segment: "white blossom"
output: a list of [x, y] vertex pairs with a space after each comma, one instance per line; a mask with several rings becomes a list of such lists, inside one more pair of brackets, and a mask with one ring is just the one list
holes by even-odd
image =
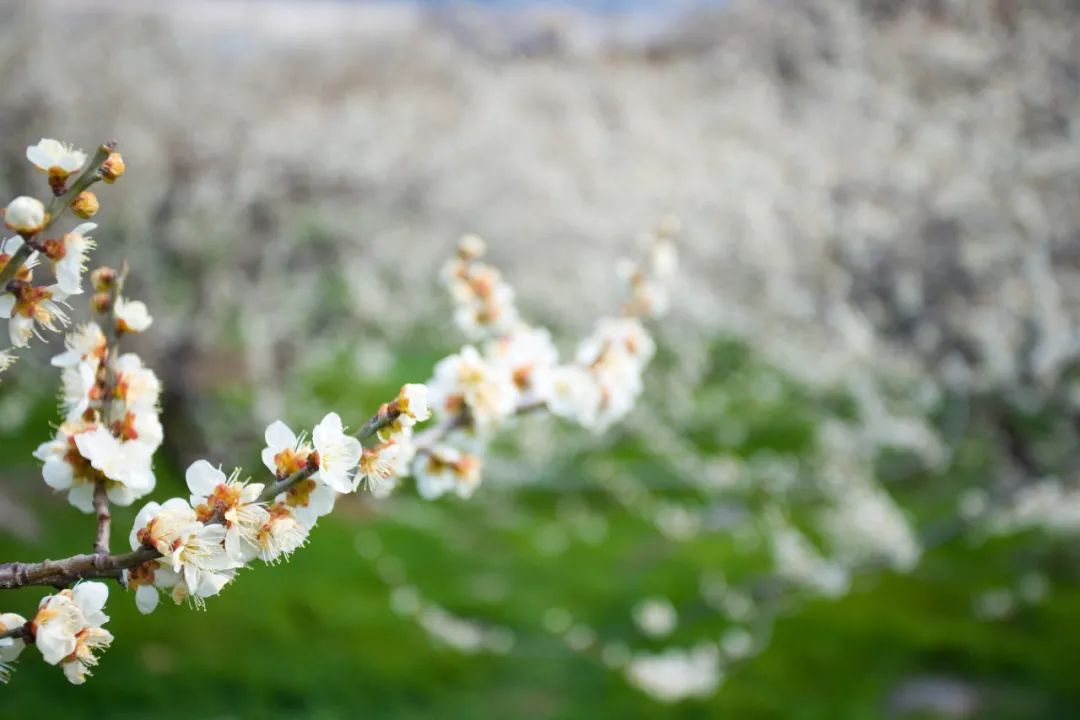
[[465, 346], [460, 352], [440, 360], [435, 367], [434, 376], [428, 383], [429, 395], [432, 406], [436, 411], [452, 418], [467, 413], [477, 428], [483, 430], [491, 429], [511, 415], [516, 410], [518, 393], [510, 374], [506, 369], [489, 364], [473, 346]]
[[89, 408], [91, 397], [96, 385], [97, 373], [97, 363], [83, 361], [72, 367], [63, 368], [61, 375], [61, 402], [66, 418], [70, 420], [78, 418]]
[[[33, 456], [43, 462], [42, 475], [47, 485], [56, 490], [68, 492], [68, 501], [75, 507], [87, 513], [93, 512], [92, 501], [95, 483], [100, 479], [106, 480], [106, 494], [111, 501], [119, 505], [128, 505], [136, 499], [152, 491], [156, 482], [151, 467], [152, 448], [143, 442], [122, 441], [102, 426], [76, 418], [62, 424], [53, 439], [39, 445]], [[152, 419], [156, 424], [156, 418], [146, 418], [147, 424]]]
[[514, 328], [511, 332], [489, 342], [485, 349], [485, 356], [491, 364], [503, 368], [509, 375], [518, 392], [525, 398], [522, 402], [534, 401], [540, 399], [540, 394], [550, 383], [549, 377], [558, 362], [558, 353], [547, 329], [527, 326], [522, 324]]
[[381, 443], [371, 448], [364, 448], [358, 466], [357, 480], [377, 496], [384, 496], [389, 493], [387, 486], [393, 483], [393, 477], [399, 473], [402, 446], [396, 441], [392, 439]]
[[97, 426], [92, 429], [76, 434], [74, 440], [79, 453], [88, 460], [94, 469], [99, 471], [111, 482], [107, 482], [107, 493], [109, 500], [119, 505], [125, 506], [152, 491], [156, 482], [151, 466], [152, 451], [144, 444], [136, 442], [123, 442], [113, 435], [111, 431], [101, 426]]
[[52, 176], [64, 178], [81, 169], [86, 162], [87, 156], [83, 151], [76, 149], [72, 146], [53, 139], [42, 138], [36, 145], [27, 146], [26, 157], [37, 168], [48, 173]]
[[274, 501], [287, 505], [299, 523], [307, 529], [314, 527], [320, 517], [327, 515], [332, 512], [337, 498], [337, 493], [320, 480], [317, 475], [297, 482], [286, 491], [278, 495]]
[[656, 238], [648, 250], [647, 257], [649, 269], [654, 277], [659, 280], [666, 281], [671, 279], [678, 269], [678, 253], [674, 242], [666, 238]]
[[93, 223], [82, 223], [66, 234], [53, 247], [46, 243], [47, 253], [53, 261], [58, 287], [70, 295], [80, 294], [82, 290], [81, 284], [82, 276], [85, 270], [89, 252], [95, 248], [96, 244], [87, 234], [98, 226]]
[[[278, 478], [288, 477], [306, 467], [312, 448], [308, 445], [281, 421], [275, 421], [266, 428], [265, 435], [266, 446], [261, 455], [264, 465]], [[317, 474], [293, 484], [290, 488], [276, 497], [274, 501], [286, 504], [292, 511], [297, 521], [307, 529], [313, 528], [319, 518], [333, 511], [337, 493], [325, 484]]]
[[115, 392], [116, 398], [123, 402], [126, 409], [137, 412], [156, 412], [161, 392], [161, 384], [155, 373], [144, 365], [140, 357], [134, 353], [126, 353], [117, 358], [113, 369], [116, 374]]
[[593, 374], [579, 365], [569, 364], [556, 367], [549, 375], [546, 387], [542, 389], [541, 394], [549, 411], [556, 416], [575, 422], [584, 427], [595, 427], [602, 399], [601, 388]]
[[[389, 469], [389, 474], [380, 482], [373, 484], [369, 482], [368, 487], [373, 496], [380, 499], [387, 497], [396, 489], [400, 478], [409, 475], [415, 457], [417, 453], [417, 448], [413, 440], [411, 428], [404, 428], [399, 432], [395, 433], [390, 439], [394, 444], [395, 448], [393, 453], [388, 457], [393, 461], [393, 467]], [[361, 466], [365, 462], [362, 457]]]
[[577, 356], [578, 362], [588, 367], [602, 361], [605, 354], [611, 352], [625, 353], [626, 356], [640, 366], [646, 364], [655, 353], [655, 343], [640, 321], [634, 318], [605, 318], [598, 322], [593, 333], [580, 344]]
[[345, 434], [340, 417], [332, 411], [326, 415], [314, 429], [312, 433], [312, 440], [319, 457], [319, 477], [324, 483], [337, 492], [348, 493], [356, 490], [355, 472], [361, 455], [362, 447], [359, 440]]
[[110, 632], [99, 627], [90, 626], [78, 638], [75, 650], [72, 654], [71, 659], [64, 661], [61, 666], [66, 677], [70, 683], [78, 685], [85, 683], [86, 677], [90, 675], [90, 668], [96, 666], [98, 662], [95, 652], [102, 651], [110, 646], [114, 638]]
[[226, 528], [219, 524], [206, 525], [198, 520], [195, 510], [182, 498], [173, 498], [162, 504], [151, 502], [142, 508], [137, 516], [129, 539], [133, 550], [145, 545], [156, 548], [162, 555], [158, 562], [179, 575], [183, 585], [179, 594], [174, 590], [174, 599], [179, 601], [188, 596], [200, 607], [206, 598], [215, 595], [234, 577], [236, 568], [241, 565], [227, 553], [224, 547]]
[[163, 442], [164, 435], [163, 428], [156, 410], [144, 410], [125, 410], [123, 418], [114, 424], [125, 442], [142, 444], [151, 455]]
[[477, 456], [464, 453], [457, 449], [446, 445], [438, 445], [423, 455], [417, 457], [413, 464], [413, 473], [415, 477], [419, 494], [426, 499], [435, 499], [448, 492], [455, 492], [459, 497], [466, 498], [470, 497], [480, 483], [480, 461]]
[[126, 587], [135, 591], [136, 608], [143, 614], [151, 614], [160, 602], [159, 590], [167, 590], [178, 605], [188, 597], [188, 593], [179, 574], [157, 560], [151, 560], [133, 568], [123, 571], [121, 580]]
[[[25, 647], [25, 640], [21, 637], [0, 638], [0, 683], [5, 683], [10, 679], [11, 667]], [[16, 613], [2, 613], [0, 617], [0, 634], [26, 625], [26, 619]]]
[[281, 421], [275, 421], [266, 428], [264, 435], [266, 446], [262, 451], [261, 458], [266, 467], [279, 478], [285, 478], [302, 469], [306, 466], [312, 448], [306, 444], [286, 425]]
[[627, 680], [657, 700], [664, 702], [673, 702], [692, 697], [703, 698], [711, 695], [718, 689], [722, 676], [718, 647], [708, 643], [703, 643], [689, 650], [671, 648], [659, 654], [640, 653], [635, 655], [626, 668]]
[[666, 313], [668, 308], [668, 297], [666, 285], [658, 279], [651, 277], [639, 263], [624, 258], [616, 264], [616, 273], [623, 286], [627, 299], [624, 312], [635, 317], [658, 317]]
[[113, 311], [118, 331], [124, 332], [137, 333], [145, 331], [152, 323], [153, 319], [149, 313], [146, 305], [140, 301], [131, 301], [119, 296], [115, 301]]
[[90, 668], [98, 663], [94, 652], [108, 647], [114, 637], [101, 626], [110, 619], [102, 612], [108, 596], [108, 587], [102, 582], [82, 582], [70, 590], [64, 590], [43, 599], [33, 620], [35, 635], [35, 644], [46, 662], [53, 665], [62, 663], [65, 675], [72, 684], [80, 684], [84, 682]]
[[595, 331], [579, 345], [576, 358], [578, 364], [588, 369], [599, 386], [601, 399], [597, 414], [590, 425], [597, 430], [603, 430], [626, 415], [633, 407], [642, 390], [642, 371], [655, 352], [655, 343], [638, 320], [634, 318], [607, 318], [598, 322]]
[[9, 337], [12, 345], [16, 347], [26, 347], [33, 336], [41, 337], [35, 326], [39, 325], [55, 333], [68, 324], [68, 318], [63, 306], [68, 296], [58, 285], [44, 287], [27, 284], [15, 294], [11, 292], [0, 294], [0, 318], [9, 319]]
[[848, 565], [854, 565], [874, 559], [886, 559], [897, 571], [906, 572], [914, 568], [922, 554], [922, 547], [903, 511], [886, 491], [869, 479], [863, 484], [851, 484], [840, 491], [833, 507], [826, 512], [823, 521], [834, 558]]
[[197, 519], [205, 523], [216, 514], [220, 516], [226, 528], [224, 547], [228, 555], [235, 560], [242, 563], [253, 559], [258, 553], [257, 537], [260, 529], [269, 518], [267, 511], [257, 500], [265, 485], [258, 483], [246, 483], [238, 480], [238, 471], [229, 477], [205, 460], [199, 460], [188, 467], [185, 476], [186, 482], [191, 494], [190, 502], [195, 511]]
[[487, 251], [487, 243], [477, 234], [469, 233], [462, 236], [458, 242], [458, 254], [461, 259], [466, 260], [475, 260], [485, 255]]
[[93, 321], [74, 329], [65, 336], [65, 351], [53, 357], [50, 362], [53, 366], [63, 368], [73, 367], [82, 362], [100, 361], [104, 358], [107, 346], [107, 339], [99, 326]]
[[398, 410], [408, 421], [405, 425], [410, 427], [419, 422], [427, 421], [431, 415], [428, 399], [428, 389], [425, 384], [412, 383], [403, 385], [395, 401]]
[[75, 434], [86, 431], [87, 427], [82, 423], [68, 423], [62, 424], [54, 438], [39, 445], [33, 453], [34, 457], [43, 462], [42, 475], [45, 482], [49, 487], [59, 491], [68, 491], [68, 502], [85, 513], [93, 512], [92, 498], [97, 475], [90, 463], [79, 453], [74, 440]]
[[426, 385], [416, 383], [403, 385], [394, 401], [379, 411], [388, 413], [391, 420], [378, 429], [377, 434], [380, 440], [387, 440], [394, 439], [411, 432], [417, 423], [428, 420], [431, 416], [431, 411], [428, 398], [429, 392]]
[[502, 278], [498, 270], [492, 266], [478, 261], [485, 249], [483, 242], [477, 236], [464, 236], [459, 244], [458, 255], [443, 268], [442, 276], [455, 305], [454, 316], [456, 322], [468, 338], [476, 339], [497, 336], [510, 330], [517, 324], [518, 317], [514, 301], [514, 291]]
[[996, 533], [1009, 533], [1032, 528], [1038, 528], [1052, 535], [1072, 535], [1080, 532], [1080, 491], [1064, 484], [1056, 478], [1047, 478], [1027, 485], [1014, 492], [1006, 506], [994, 510], [987, 524], [990, 531]]
[[269, 564], [273, 564], [285, 559], [306, 542], [309, 529], [296, 518], [291, 508], [282, 503], [276, 503], [269, 508], [269, 517], [259, 530], [257, 538], [260, 559]]

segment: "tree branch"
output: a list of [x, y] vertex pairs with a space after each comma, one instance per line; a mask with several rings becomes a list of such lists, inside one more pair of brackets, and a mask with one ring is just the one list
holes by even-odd
[[[472, 418], [467, 414], [461, 414], [451, 420], [427, 429], [415, 437], [413, 441], [418, 454], [430, 452], [435, 445], [443, 441], [451, 431], [460, 428], [466, 428], [472, 426]], [[530, 414], [544, 409], [548, 406], [542, 400], [529, 403], [524, 403], [517, 406], [512, 414], [514, 417]]]
[[[109, 555], [109, 531], [110, 519], [104, 482], [95, 487], [94, 506], [98, 516], [98, 531], [93, 554], [76, 555], [65, 559], [28, 563], [15, 562], [0, 564], [0, 589], [11, 589], [28, 586], [45, 585], [63, 589], [82, 579], [95, 578], [119, 578], [123, 570], [132, 568], [161, 556], [157, 549], [144, 547], [128, 553]], [[315, 474], [319, 468], [310, 465], [288, 476], [266, 486], [256, 502], [271, 502], [276, 496]], [[469, 424], [468, 417], [460, 417], [427, 430], [416, 438], [417, 452], [427, 452], [452, 430]], [[395, 421], [399, 415], [391, 406], [383, 405], [378, 412], [362, 425], [353, 436], [363, 441]], [[542, 402], [519, 406], [514, 414], [519, 416], [545, 407]], [[209, 523], [221, 523], [222, 518], [213, 518]]]
[[[157, 549], [144, 547], [128, 553], [109, 555], [109, 531], [110, 519], [104, 482], [95, 487], [94, 506], [98, 516], [98, 531], [93, 554], [77, 555], [59, 560], [47, 560], [35, 563], [15, 562], [0, 564], [0, 589], [11, 589], [28, 586], [43, 585], [63, 589], [82, 579], [95, 578], [119, 578], [123, 570], [132, 568], [161, 556]], [[279, 494], [314, 474], [319, 468], [310, 466], [268, 485], [260, 495], [257, 502], [270, 502]], [[378, 413], [362, 425], [355, 435], [360, 440], [366, 439], [395, 420], [398, 415], [383, 406]], [[221, 518], [213, 518], [210, 523], [221, 523]]]
[[[107, 337], [105, 375], [98, 383], [101, 391], [102, 402], [101, 415], [107, 427], [113, 419], [107, 411], [111, 406], [105, 398], [111, 397], [116, 389], [118, 379], [115, 367], [116, 360], [119, 356], [120, 332], [117, 328], [115, 313], [115, 303], [119, 298], [128, 273], [126, 260], [112, 290], [112, 306], [110, 310], [110, 320]], [[93, 506], [97, 522], [97, 527], [93, 549], [96, 554], [107, 556], [110, 552], [110, 540], [111, 518], [105, 478], [101, 478], [96, 481], [93, 497]]]
[[32, 642], [33, 640], [33, 636], [27, 624], [17, 626], [0, 633], [0, 639], [13, 638], [20, 638]]
[[16, 562], [0, 564], [0, 589], [10, 589], [34, 585], [46, 585], [62, 589], [68, 587], [79, 580], [91, 578], [119, 578], [122, 570], [132, 568], [161, 556], [154, 548], [141, 548], [132, 552], [116, 555], [88, 554], [77, 555], [59, 560], [47, 560], [35, 563]]
[[93, 507], [96, 515], [97, 529], [93, 548], [95, 553], [99, 555], [108, 555], [110, 551], [110, 536], [111, 518], [105, 480], [99, 479], [95, 484], [93, 499]]

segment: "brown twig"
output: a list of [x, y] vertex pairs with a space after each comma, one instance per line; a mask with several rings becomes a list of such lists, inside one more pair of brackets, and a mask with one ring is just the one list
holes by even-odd
[[51, 586], [61, 589], [68, 587], [79, 580], [91, 578], [118, 578], [123, 570], [134, 567], [161, 556], [154, 548], [140, 548], [131, 552], [117, 555], [85, 554], [77, 555], [59, 560], [49, 560], [33, 563], [16, 562], [0, 564], [0, 589], [10, 589], [35, 585]]
[[93, 499], [93, 506], [96, 517], [96, 533], [93, 547], [94, 553], [107, 556], [110, 552], [110, 537], [111, 517], [106, 488], [106, 480], [98, 479], [95, 484]]
[[[469, 413], [462, 413], [447, 421], [430, 428], [415, 436], [413, 441], [417, 454], [430, 453], [434, 446], [444, 440], [454, 429], [472, 427], [473, 421]], [[511, 415], [516, 416], [527, 415], [546, 408], [547, 404], [543, 400], [529, 403], [518, 405]]]
[[[113, 288], [112, 317], [107, 332], [106, 365], [104, 379], [100, 381], [101, 398], [108, 398], [112, 396], [118, 381], [114, 365], [119, 355], [119, 347], [121, 336], [115, 318], [115, 304], [121, 293], [128, 273], [128, 266], [126, 260]], [[93, 506], [96, 517], [96, 533], [93, 547], [95, 554], [108, 555], [110, 551], [111, 516], [105, 478], [99, 478], [95, 483], [93, 498]], [[103, 399], [101, 413], [107, 428], [113, 419], [107, 411], [112, 406]]]
[[33, 634], [28, 623], [8, 629], [0, 634], [0, 639], [13, 638], [20, 638], [32, 642], [33, 640]]

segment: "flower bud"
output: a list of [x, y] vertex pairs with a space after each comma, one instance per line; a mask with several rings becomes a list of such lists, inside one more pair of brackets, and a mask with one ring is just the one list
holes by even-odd
[[106, 292], [114, 288], [118, 275], [115, 269], [106, 266], [102, 266], [93, 270], [90, 274], [91, 283], [94, 290], [99, 293]]
[[682, 222], [679, 216], [673, 214], [669, 214], [662, 217], [658, 223], [656, 230], [656, 235], [661, 238], [669, 239], [673, 239], [682, 233]]
[[91, 306], [94, 312], [105, 314], [111, 311], [112, 305], [112, 295], [108, 292], [96, 292], [91, 299]]
[[461, 259], [466, 261], [478, 259], [486, 253], [486, 244], [480, 237], [474, 234], [466, 234], [460, 238], [458, 246], [458, 255]]
[[105, 182], [110, 184], [114, 182], [124, 174], [126, 167], [121, 155], [116, 152], [111, 152], [102, 165], [100, 169], [101, 175]]
[[83, 219], [88, 219], [94, 216], [97, 212], [100, 206], [95, 194], [89, 191], [81, 191], [71, 203], [70, 207], [75, 215]]
[[153, 321], [144, 302], [126, 300], [122, 297], [117, 299], [114, 308], [116, 333], [137, 333], [142, 332], [150, 326]]
[[63, 240], [59, 238], [49, 238], [42, 241], [31, 241], [31, 246], [36, 248], [52, 261], [57, 262], [63, 259], [66, 253], [66, 246]]
[[44, 227], [46, 216], [44, 205], [38, 199], [27, 196], [20, 196], [11, 201], [4, 212], [4, 220], [7, 227], [25, 236], [33, 235], [38, 232]]

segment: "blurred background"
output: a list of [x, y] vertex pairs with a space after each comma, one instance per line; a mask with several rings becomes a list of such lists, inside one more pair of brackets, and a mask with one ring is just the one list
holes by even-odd
[[[1080, 6], [1069, 0], [875, 0], [359, 2], [43, 0], [0, 4], [0, 185], [5, 197], [42, 190], [23, 149], [45, 136], [88, 147], [117, 138], [129, 172], [101, 195], [98, 262], [132, 263], [131, 296], [147, 301], [156, 321], [137, 347], [166, 384], [157, 499], [182, 493], [182, 470], [197, 457], [258, 473], [262, 430], [272, 418], [308, 428], [331, 408], [355, 426], [404, 382], [427, 380], [433, 363], [462, 344], [436, 273], [463, 231], [482, 234], [530, 319], [550, 326], [564, 352], [619, 300], [612, 267], [667, 212], [682, 218], [681, 269], [642, 401], [626, 423], [597, 437], [533, 417], [502, 438], [473, 500], [421, 501], [409, 486], [385, 501], [351, 497], [285, 566], [248, 571], [202, 612], [168, 605], [146, 619], [117, 586], [108, 607], [117, 639], [86, 687], [70, 687], [57, 670], [27, 660], [2, 691], [5, 715], [137, 718], [1064, 718], [1080, 716], [1080, 557], [1074, 541], [1080, 529]], [[50, 495], [30, 454], [57, 420], [55, 371], [25, 356], [0, 387], [0, 552], [5, 560], [61, 556], [89, 546], [92, 521]], [[7, 592], [2, 610], [30, 614], [42, 591]], [[135, 512], [117, 510], [115, 547]]]

